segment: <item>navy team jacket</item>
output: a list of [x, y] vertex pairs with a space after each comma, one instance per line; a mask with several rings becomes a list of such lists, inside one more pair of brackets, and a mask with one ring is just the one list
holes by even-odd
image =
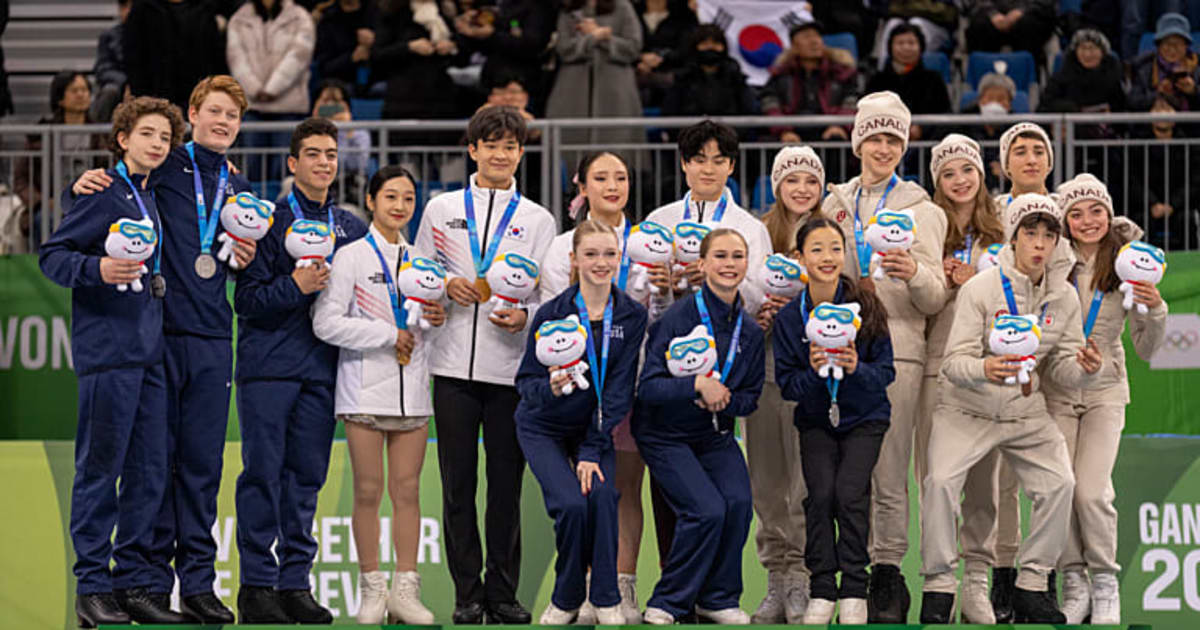
[[[338, 349], [316, 338], [313, 332], [310, 311], [319, 294], [304, 295], [291, 277], [296, 261], [287, 253], [284, 243], [286, 231], [295, 218], [285, 195], [276, 202], [273, 225], [266, 236], [257, 243], [257, 255], [250, 265], [238, 275], [234, 303], [238, 316], [238, 333], [236, 379], [238, 383], [253, 380], [296, 380], [332, 385], [336, 374]], [[333, 208], [335, 250], [362, 238], [367, 232], [367, 225], [347, 211], [336, 208], [331, 200], [321, 205], [306, 198], [294, 187], [294, 192], [304, 218], [327, 222], [329, 208]]]
[[[579, 448], [579, 460], [599, 462], [601, 454], [612, 448], [611, 429], [626, 417], [633, 404], [639, 356], [647, 324], [647, 310], [615, 287], [612, 292], [613, 306], [612, 333], [604, 386], [603, 426], [597, 426], [596, 415], [598, 403], [595, 387], [596, 376], [591, 369], [585, 375], [592, 387], [585, 390], [576, 389], [572, 394], [555, 398], [549, 385], [548, 368], [537, 360], [535, 333], [544, 322], [562, 319], [579, 312], [575, 304], [575, 297], [579, 291], [578, 285], [573, 285], [538, 309], [530, 326], [525, 350], [515, 381], [521, 399], [513, 418], [518, 424], [555, 437], [585, 436]], [[602, 348], [600, 320], [591, 327], [596, 357], [599, 362]]]
[[[776, 316], [773, 330], [776, 377], [783, 399], [798, 402], [793, 416], [796, 428], [817, 427], [832, 428], [829, 421], [831, 398], [826, 381], [813, 370], [809, 361], [810, 346], [805, 334], [804, 316], [815, 307], [809, 298], [803, 304], [798, 296], [787, 304]], [[856, 342], [858, 364], [854, 373], [845, 375], [839, 385], [838, 398], [840, 421], [835, 431], [846, 432], [861, 422], [872, 421], [890, 422], [891, 407], [885, 390], [895, 377], [892, 345], [889, 335], [866, 340], [860, 339]], [[845, 279], [842, 279], [833, 303], [841, 303]]]
[[[103, 283], [100, 273], [100, 259], [106, 255], [104, 246], [111, 224], [122, 218], [141, 220], [142, 216], [129, 187], [113, 169], [106, 172], [114, 181], [113, 185], [99, 193], [79, 198], [68, 211], [57, 229], [40, 249], [39, 262], [43, 273], [54, 282], [72, 290], [72, 355], [76, 373], [80, 376], [108, 369], [146, 367], [161, 362], [163, 355], [163, 300], [151, 297], [150, 274], [142, 276], [143, 290], [119, 292], [114, 285]], [[138, 189], [158, 233], [162, 233], [158, 210], [152, 194]], [[131, 178], [137, 188], [142, 185], [143, 176], [133, 174]], [[153, 257], [143, 263], [153, 272]]]
[[[666, 352], [671, 339], [687, 335], [702, 322], [693, 296], [689, 294], [675, 302], [663, 317], [651, 327], [639, 387], [639, 411], [635, 414], [634, 435], [643, 433], [668, 438], [688, 438], [713, 433], [712, 413], [694, 404], [701, 397], [694, 389], [695, 377], [673, 377], [667, 369]], [[731, 403], [718, 415], [718, 426], [721, 431], [731, 430], [736, 417], [748, 417], [756, 408], [765, 377], [764, 335], [752, 316], [743, 310], [740, 294], [732, 308], [716, 296], [705, 284], [702, 290], [714, 329], [718, 354], [718, 372], [724, 366], [738, 314], [743, 313], [743, 322], [735, 361], [725, 383], [731, 393]]]

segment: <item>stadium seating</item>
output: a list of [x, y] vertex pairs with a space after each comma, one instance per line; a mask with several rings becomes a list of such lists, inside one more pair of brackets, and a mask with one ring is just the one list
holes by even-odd
[[854, 34], [849, 32], [825, 34], [821, 37], [827, 47], [840, 48], [848, 51], [854, 59], [856, 64], [858, 61], [858, 47], [857, 40]]

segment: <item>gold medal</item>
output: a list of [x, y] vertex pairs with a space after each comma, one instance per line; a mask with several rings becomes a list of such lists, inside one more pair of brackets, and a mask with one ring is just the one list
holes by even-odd
[[480, 294], [479, 303], [487, 302], [491, 296], [491, 289], [485, 277], [478, 277], [476, 280], [474, 285], [478, 293]]

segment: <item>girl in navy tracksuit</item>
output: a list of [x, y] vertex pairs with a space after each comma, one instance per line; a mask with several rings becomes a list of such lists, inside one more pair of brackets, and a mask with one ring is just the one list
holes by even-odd
[[[705, 278], [703, 289], [676, 302], [650, 331], [639, 387], [639, 400], [646, 413], [634, 414], [632, 431], [646, 463], [678, 518], [670, 551], [644, 616], [646, 624], [668, 624], [693, 612], [719, 623], [748, 624], [750, 618], [740, 609], [742, 554], [751, 521], [751, 493], [746, 463], [732, 432], [735, 417], [749, 415], [755, 410], [765, 377], [763, 333], [745, 310], [738, 288], [747, 270], [747, 244], [739, 232], [724, 228], [715, 230], [702, 240], [700, 265]], [[700, 325], [715, 342], [715, 373], [673, 377], [668, 367], [667, 352], [673, 338], [693, 336]], [[676, 359], [684, 359], [691, 344]]]
[[[806, 563], [811, 573], [811, 599], [804, 624], [829, 624], [836, 600], [841, 600], [841, 623], [865, 623], [871, 477], [889, 421], [891, 409], [885, 390], [895, 377], [886, 311], [874, 294], [859, 290], [856, 284], [841, 275], [846, 248], [845, 238], [837, 224], [825, 218], [813, 218], [799, 230], [796, 241], [810, 279], [806, 289], [777, 314], [774, 336], [777, 380], [784, 399], [798, 402], [793, 420], [800, 433], [801, 462], [809, 496], [804, 501], [807, 528]], [[805, 329], [814, 307], [824, 301], [834, 304], [859, 303], [860, 311], [856, 341], [832, 356], [845, 372], [840, 382], [820, 377], [817, 370], [827, 355], [819, 346], [810, 345]], [[836, 572], [842, 572], [840, 589], [836, 583]]]
[[[515, 382], [521, 398], [515, 414], [518, 440], [532, 471], [542, 487], [547, 510], [555, 522], [557, 553], [555, 586], [550, 603], [540, 619], [545, 626], [571, 623], [587, 595], [596, 609], [599, 622], [606, 625], [624, 624], [617, 585], [618, 495], [615, 486], [612, 428], [627, 416], [633, 402], [639, 354], [647, 323], [647, 310], [611, 284], [620, 264], [620, 246], [615, 232], [607, 225], [589, 219], [575, 228], [571, 255], [572, 274], [578, 281], [539, 308], [533, 320], [524, 353]], [[569, 376], [561, 370], [551, 375], [536, 357], [537, 337], [554, 333], [554, 320], [563, 320], [573, 314], [590, 330], [584, 359], [590, 367], [585, 375], [590, 387], [563, 394]], [[585, 574], [591, 566], [590, 594], [585, 588]]]
[[[167, 394], [163, 361], [163, 294], [156, 262], [161, 254], [161, 221], [148, 177], [183, 136], [183, 119], [176, 108], [163, 99], [143, 97], [119, 106], [113, 116], [118, 166], [106, 172], [116, 184], [101, 192], [79, 199], [65, 215], [60, 226], [40, 250], [40, 266], [47, 277], [72, 291], [72, 348], [79, 389], [79, 417], [75, 450], [76, 470], [72, 489], [70, 531], [77, 558], [74, 567], [77, 584], [76, 610], [80, 626], [93, 627], [100, 623], [178, 623], [183, 619], [146, 597], [146, 589], [155, 579], [148, 561], [152, 529], [167, 481]], [[111, 238], [127, 251], [153, 246], [156, 253], [143, 264], [151, 273], [143, 275], [139, 263], [106, 255], [106, 241]], [[117, 528], [115, 547], [111, 542], [114, 524]], [[118, 288], [140, 279], [139, 286]]]

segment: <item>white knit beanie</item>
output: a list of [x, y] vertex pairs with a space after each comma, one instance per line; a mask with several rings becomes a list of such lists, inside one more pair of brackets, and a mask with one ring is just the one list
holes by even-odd
[[1028, 122], [1022, 122], [1014, 125], [1004, 132], [1000, 140], [1000, 159], [1002, 171], [1008, 176], [1008, 157], [1011, 146], [1018, 136], [1024, 133], [1033, 133], [1041, 137], [1046, 149], [1048, 158], [1048, 170], [1053, 170], [1054, 164], [1054, 156], [1053, 145], [1046, 131], [1039, 125]]
[[978, 143], [965, 135], [955, 133], [948, 135], [937, 145], [932, 149], [930, 166], [936, 188], [941, 175], [941, 171], [946, 164], [957, 159], [968, 159], [983, 176], [984, 168]]
[[1112, 199], [1105, 184], [1089, 173], [1081, 173], [1074, 178], [1063, 183], [1057, 188], [1058, 200], [1064, 215], [1073, 206], [1082, 201], [1096, 201], [1101, 203], [1107, 211], [1109, 218], [1113, 219], [1114, 213]]
[[1046, 214], [1056, 223], [1061, 223], [1063, 215], [1062, 208], [1049, 196], [1033, 193], [1028, 193], [1016, 197], [1004, 211], [1003, 216], [1006, 241], [1011, 241], [1019, 225], [1026, 217], [1036, 214]]
[[887, 133], [902, 139], [904, 150], [907, 150], [911, 120], [910, 110], [896, 93], [889, 91], [882, 91], [866, 95], [858, 101], [856, 114], [851, 138], [853, 154], [860, 157], [860, 146], [864, 139], [878, 133]]
[[798, 172], [808, 173], [816, 177], [820, 183], [820, 189], [824, 191], [825, 181], [825, 174], [822, 162], [815, 152], [809, 146], [785, 146], [775, 156], [771, 173], [771, 189], [778, 197], [779, 185], [788, 175]]

